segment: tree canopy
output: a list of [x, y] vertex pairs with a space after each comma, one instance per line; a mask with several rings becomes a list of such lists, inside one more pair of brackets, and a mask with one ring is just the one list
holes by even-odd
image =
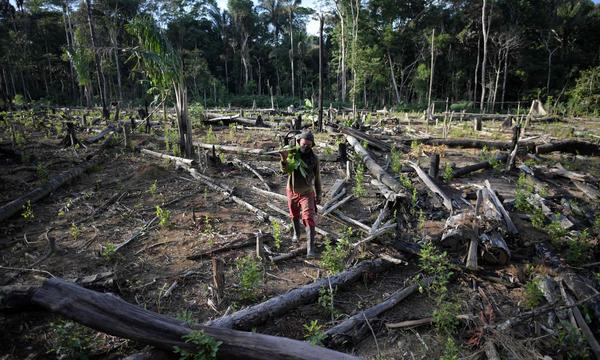
[[[485, 19], [488, 30], [485, 67], [482, 72], [484, 45], [482, 29], [482, 1], [374, 0], [334, 0], [311, 7], [299, 0], [228, 0], [225, 10], [220, 9], [214, 0], [98, 0], [89, 2], [92, 10], [88, 19], [86, 1], [58, 0], [28, 0], [15, 2], [0, 0], [0, 90], [3, 107], [18, 95], [28, 101], [75, 105], [99, 104], [103, 90], [109, 102], [121, 101], [135, 105], [152, 101], [152, 89], [166, 89], [160, 94], [170, 104], [176, 101], [175, 94], [157, 80], [172, 81], [155, 75], [160, 69], [137, 71], [138, 62], [128, 60], [141, 49], [140, 37], [130, 31], [140, 19], [152, 19], [162, 31], [183, 69], [182, 74], [191, 100], [208, 106], [229, 104], [251, 106], [254, 99], [260, 106], [270, 106], [269, 93], [273, 93], [279, 106], [304, 103], [304, 99], [315, 99], [318, 92], [319, 63], [318, 34], [307, 33], [307, 25], [320, 15], [324, 17], [324, 100], [339, 105], [365, 107], [422, 107], [427, 105], [429, 78], [433, 76], [431, 95], [433, 100], [465, 103], [477, 108], [482, 96], [486, 111], [496, 111], [521, 101], [539, 99], [575, 111], [598, 112], [598, 68], [600, 61], [600, 5], [588, 0], [519, 1], [505, 0], [487, 0]], [[96, 34], [90, 35], [90, 18]]]

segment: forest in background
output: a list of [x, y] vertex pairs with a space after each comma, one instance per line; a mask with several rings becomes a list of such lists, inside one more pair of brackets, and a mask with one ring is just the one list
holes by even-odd
[[521, 1], [451, 1], [337, 0], [309, 8], [297, 0], [230, 0], [222, 11], [213, 0], [106, 0], [102, 1], [38, 0], [12, 2], [0, 0], [0, 104], [3, 108], [30, 103], [89, 106], [119, 102], [133, 106], [160, 102], [164, 96], [171, 105], [176, 100], [171, 91], [162, 91], [139, 67], [134, 54], [140, 43], [129, 26], [137, 18], [150, 18], [161, 31], [181, 60], [188, 99], [204, 106], [248, 106], [271, 107], [271, 93], [277, 106], [303, 105], [308, 98], [314, 103], [319, 91], [319, 37], [306, 32], [306, 23], [315, 17], [323, 20], [323, 83], [325, 104], [378, 108], [386, 107], [401, 110], [424, 109], [432, 101], [450, 102], [454, 111], [469, 108], [491, 112], [516, 107], [517, 102], [538, 99], [560, 112], [574, 114], [598, 114], [600, 105], [600, 5], [589, 0]]

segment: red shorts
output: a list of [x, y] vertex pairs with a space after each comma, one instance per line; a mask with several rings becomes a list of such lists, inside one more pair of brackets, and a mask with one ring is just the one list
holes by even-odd
[[288, 188], [286, 191], [288, 202], [288, 207], [291, 219], [297, 219], [301, 218], [305, 227], [307, 226], [314, 227], [316, 224], [315, 220], [316, 216], [316, 196], [314, 192], [311, 192], [306, 194], [302, 194], [292, 191]]

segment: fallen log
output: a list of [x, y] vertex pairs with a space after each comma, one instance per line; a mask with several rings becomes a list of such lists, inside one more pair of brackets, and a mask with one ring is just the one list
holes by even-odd
[[194, 330], [199, 330], [221, 342], [216, 357], [221, 359], [358, 359], [353, 356], [314, 346], [305, 342], [285, 338], [200, 325], [189, 327], [182, 321], [149, 311], [129, 303], [112, 294], [95, 292], [54, 277], [44, 282], [42, 286], [32, 291], [30, 300], [32, 304], [80, 323], [84, 325], [115, 336], [126, 338], [172, 352], [174, 346], [189, 351], [198, 351], [192, 344], [186, 342], [181, 338]]
[[480, 235], [479, 240], [482, 246], [481, 255], [482, 260], [490, 264], [499, 265], [503, 265], [507, 264], [510, 258], [510, 251], [506, 243], [501, 234], [495, 231], [489, 233], [485, 233]]
[[187, 166], [193, 166], [196, 162], [192, 159], [188, 159], [169, 155], [158, 152], [153, 151], [146, 149], [141, 149], [140, 152], [144, 154], [159, 158], [166, 159], [167, 159], [184, 164]]
[[600, 199], [600, 191], [588, 184], [577, 181], [572, 181], [575, 186], [585, 195], [589, 198], [594, 201], [596, 201]]
[[556, 151], [570, 153], [579, 155], [600, 156], [600, 145], [589, 142], [577, 140], [567, 140], [563, 141], [540, 145], [537, 146], [535, 150], [536, 154], [545, 154]]
[[339, 130], [342, 134], [348, 135], [361, 140], [367, 143], [371, 147], [373, 147], [385, 152], [389, 152], [391, 149], [390, 145], [380, 140], [368, 135], [361, 131], [354, 129], [346, 127], [340, 127]]
[[554, 168], [549, 169], [548, 171], [551, 175], [564, 177], [573, 181], [577, 181], [584, 182], [594, 180], [591, 176], [584, 174], [574, 172], [566, 169], [559, 163], [557, 163]]
[[326, 331], [325, 334], [327, 337], [324, 343], [330, 348], [339, 348], [348, 344], [357, 344], [367, 333], [368, 329], [366, 323], [372, 321], [384, 312], [389, 310], [418, 290], [420, 286], [427, 287], [431, 282], [433, 278], [427, 278], [420, 284], [413, 284], [407, 287], [397, 291], [384, 301], [376, 305], [365, 310], [361, 311]]
[[319, 295], [319, 290], [324, 286], [329, 287], [329, 286], [340, 289], [360, 279], [363, 273], [368, 273], [372, 274], [381, 272], [387, 269], [392, 264], [380, 259], [364, 261], [349, 269], [339, 274], [327, 278], [323, 278], [311, 283], [289, 291], [281, 295], [272, 298], [266, 301], [209, 322], [206, 324], [210, 326], [240, 329], [249, 329], [268, 320], [268, 319], [279, 316], [292, 309], [304, 304], [314, 301]]
[[354, 137], [350, 135], [346, 135], [347, 140], [354, 148], [355, 152], [359, 155], [366, 166], [374, 177], [382, 183], [389, 187], [393, 191], [398, 194], [402, 194], [405, 195], [405, 189], [396, 179], [391, 176], [379, 165], [376, 162], [362, 146], [358, 140]]
[[91, 160], [89, 160], [81, 165], [64, 172], [50, 179], [42, 185], [10, 202], [0, 207], [0, 223], [22, 210], [23, 206], [28, 203], [34, 203], [44, 198], [57, 189], [76, 178], [80, 176], [85, 172], [104, 161], [104, 158], [100, 157], [96, 157]]
[[410, 161], [409, 164], [416, 172], [419, 177], [430, 190], [441, 197], [443, 201], [443, 204], [451, 214], [453, 210], [452, 202], [450, 198], [440, 189], [438, 185], [434, 183], [430, 177], [416, 164]]
[[[492, 168], [492, 164], [488, 161], [481, 162], [459, 168], [454, 169], [452, 176], [455, 177], [459, 177], [464, 176], [471, 173], [479, 170]], [[509, 155], [505, 153], [496, 156], [495, 160], [504, 164], [507, 160]]]
[[[405, 145], [410, 145], [413, 141], [421, 144], [437, 146], [442, 145], [452, 148], [476, 148], [481, 149], [485, 147], [489, 149], [503, 150], [507, 151], [513, 148], [513, 143], [508, 141], [488, 140], [472, 139], [468, 138], [460, 139], [438, 139], [435, 138], [431, 139], [405, 139], [400, 141]], [[536, 144], [531, 141], [527, 142], [519, 142], [519, 148], [531, 152], [535, 151]]]

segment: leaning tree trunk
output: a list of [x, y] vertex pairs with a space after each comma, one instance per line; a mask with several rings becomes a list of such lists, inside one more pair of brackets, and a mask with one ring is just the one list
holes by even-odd
[[127, 302], [113, 294], [95, 292], [58, 278], [53, 278], [44, 282], [42, 286], [29, 292], [31, 296], [19, 294], [22, 300], [29, 300], [32, 304], [61, 315], [87, 326], [103, 332], [149, 345], [172, 352], [175, 346], [188, 351], [198, 351], [193, 344], [184, 341], [183, 336], [190, 334], [193, 330], [200, 331], [221, 343], [216, 354], [218, 359], [262, 359], [266, 360], [291, 359], [359, 359], [350, 355], [311, 345], [306, 342], [268, 335], [200, 325], [186, 326], [185, 322], [152, 312]]

